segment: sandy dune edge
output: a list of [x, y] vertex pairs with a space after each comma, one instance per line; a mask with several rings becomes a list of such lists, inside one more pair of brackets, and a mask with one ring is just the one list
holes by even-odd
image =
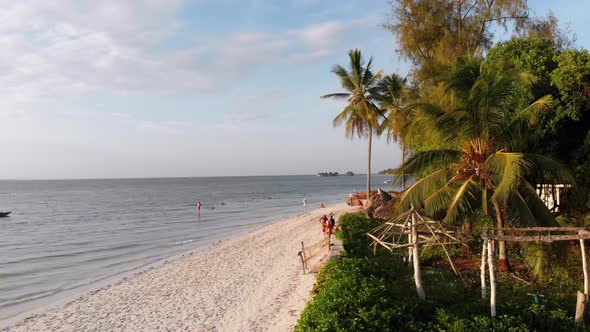
[[204, 250], [197, 251], [177, 260], [172, 261], [156, 269], [147, 271], [112, 286], [94, 291], [62, 307], [24, 320], [11, 327], [8, 331], [251, 331], [291, 331], [310, 296], [315, 279], [313, 274], [303, 275], [297, 254], [301, 241], [311, 244], [321, 240], [322, 236], [318, 220], [322, 214], [333, 212], [337, 214], [355, 210], [345, 204], [339, 204], [323, 209], [316, 209], [299, 216], [283, 220], [238, 237], [218, 243]]

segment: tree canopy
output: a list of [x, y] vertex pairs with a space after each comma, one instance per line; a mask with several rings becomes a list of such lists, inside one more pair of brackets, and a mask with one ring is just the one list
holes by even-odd
[[524, 25], [527, 15], [528, 8], [525, 0], [396, 0], [391, 1], [392, 22], [384, 26], [393, 32], [399, 42], [399, 53], [410, 60], [416, 67], [415, 78], [420, 81], [431, 78], [441, 67], [450, 64], [459, 56], [469, 56], [480, 55], [492, 46], [493, 30], [498, 27], [506, 29], [510, 27], [520, 30]]

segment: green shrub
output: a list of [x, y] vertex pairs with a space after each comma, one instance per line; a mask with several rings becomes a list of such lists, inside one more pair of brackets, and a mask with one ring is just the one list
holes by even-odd
[[347, 256], [352, 257], [360, 257], [372, 255], [371, 240], [366, 234], [368, 232], [379, 225], [380, 223], [373, 219], [369, 219], [364, 213], [354, 213], [352, 214], [345, 214], [340, 217], [338, 223], [341, 230], [335, 234], [342, 242]]
[[345, 258], [331, 260], [322, 270], [318, 279], [319, 292], [310, 302], [302, 314], [296, 327], [295, 331], [392, 331], [417, 330], [410, 327], [415, 326], [414, 317], [425, 314], [418, 312], [419, 307], [413, 300], [405, 301], [400, 299], [407, 297], [405, 287], [399, 287], [392, 283], [401, 273], [393, 269], [383, 269], [380, 259], [360, 258]]

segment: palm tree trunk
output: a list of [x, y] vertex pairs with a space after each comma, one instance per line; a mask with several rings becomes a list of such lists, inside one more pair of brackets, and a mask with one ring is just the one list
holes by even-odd
[[[505, 241], [498, 241], [499, 253], [499, 267], [500, 271], [512, 271], [506, 252], [506, 245]], [[503, 229], [505, 225], [504, 223], [503, 213], [499, 204], [496, 199], [492, 200], [496, 212], [496, 216], [498, 225], [498, 228]], [[497, 235], [504, 235], [503, 231], [499, 230]]]
[[371, 158], [372, 138], [372, 128], [369, 128], [368, 147], [368, 162], [367, 183], [367, 202], [371, 201], [370, 200], [371, 177]]

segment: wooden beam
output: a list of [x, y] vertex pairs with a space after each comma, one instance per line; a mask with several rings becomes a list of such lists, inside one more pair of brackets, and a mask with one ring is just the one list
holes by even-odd
[[584, 233], [586, 232], [578, 234], [562, 235], [547, 235], [531, 236], [533, 235], [525, 236], [518, 236], [496, 235], [489, 235], [483, 234], [481, 235], [482, 239], [486, 239], [502, 241], [521, 242], [544, 242], [567, 241], [585, 239], [590, 239], [590, 233]]
[[376, 237], [369, 233], [366, 234], [373, 239], [376, 242], [387, 248], [388, 250], [392, 251], [392, 248], [387, 244], [383, 242]]
[[587, 230], [583, 227], [527, 227], [523, 228], [489, 228], [486, 230], [491, 231], [496, 231], [500, 230], [509, 231], [521, 232], [538, 231], [562, 231], [566, 232], [569, 231], [578, 233], [580, 231], [585, 231]]

